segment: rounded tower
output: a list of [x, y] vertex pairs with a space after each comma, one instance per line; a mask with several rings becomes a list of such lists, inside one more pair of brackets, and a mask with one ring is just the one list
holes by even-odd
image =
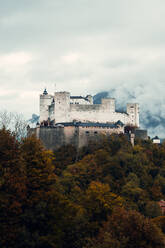
[[42, 121], [47, 121], [49, 117], [49, 106], [51, 105], [52, 99], [53, 98], [52, 95], [49, 95], [46, 89], [45, 89], [43, 93], [44, 94], [40, 94], [40, 123], [44, 122]]

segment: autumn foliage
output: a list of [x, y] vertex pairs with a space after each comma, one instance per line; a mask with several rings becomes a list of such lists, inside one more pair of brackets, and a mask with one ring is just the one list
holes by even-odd
[[159, 200], [165, 198], [165, 143], [160, 146], [153, 144], [149, 141], [137, 141], [134, 148], [123, 136], [112, 136], [104, 139], [99, 143], [91, 144], [79, 150], [71, 146], [61, 147], [57, 152], [49, 151], [44, 148], [40, 141], [33, 137], [26, 138], [20, 141], [9, 131], [2, 128], [0, 132], [0, 247], [5, 248], [107, 248], [161, 248], [165, 247], [165, 222], [164, 217], [158, 204]]

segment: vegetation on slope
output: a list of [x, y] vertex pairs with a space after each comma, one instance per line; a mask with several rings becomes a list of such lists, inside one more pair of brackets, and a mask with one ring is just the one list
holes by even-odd
[[0, 247], [35, 248], [105, 248], [109, 247], [126, 248], [140, 247], [147, 248], [161, 248], [165, 247], [165, 218], [162, 214], [158, 204], [159, 200], [165, 198], [165, 143], [161, 146], [155, 145], [149, 141], [145, 142], [137, 141], [135, 147], [132, 147], [128, 141], [122, 136], [112, 136], [111, 139], [106, 138], [98, 144], [90, 144], [79, 151], [71, 146], [64, 147], [54, 152], [45, 150], [40, 141], [33, 137], [26, 138], [21, 141], [16, 140], [15, 135], [4, 129], [0, 129]]

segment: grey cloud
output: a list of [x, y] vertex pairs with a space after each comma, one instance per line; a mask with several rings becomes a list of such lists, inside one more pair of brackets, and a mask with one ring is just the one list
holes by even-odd
[[[37, 45], [36, 43], [40, 41], [42, 46], [43, 45], [42, 41], [50, 43], [51, 38], [56, 39], [55, 41], [64, 37], [74, 36], [95, 35], [95, 34], [102, 35], [111, 32], [116, 34], [117, 43], [121, 41], [134, 46], [134, 42], [139, 43], [145, 40], [147, 33], [147, 43], [152, 41], [154, 39], [149, 39], [148, 35], [156, 33], [155, 38], [164, 28], [164, 22], [160, 21], [160, 17], [164, 17], [164, 14], [162, 10], [165, 5], [164, 3], [159, 1], [155, 4], [154, 1], [150, 1], [150, 9], [146, 11], [148, 0], [142, 2], [142, 1], [130, 1], [127, 0], [123, 1], [114, 1], [110, 0], [98, 1], [99, 0], [92, 1], [75, 0], [65, 1], [67, 0], [43, 1], [39, 0], [31, 1], [24, 0], [19, 2], [15, 6], [11, 5], [11, 1], [6, 1], [8, 2], [1, 7], [2, 13], [6, 13], [2, 19], [1, 29], [2, 36], [7, 43], [8, 39], [11, 35], [15, 46], [23, 44], [31, 47], [31, 43]], [[155, 7], [157, 6], [159, 11], [159, 15], [156, 15]], [[155, 26], [155, 30], [153, 30], [153, 23]], [[156, 30], [158, 25], [160, 30]], [[162, 8], [158, 7], [160, 4]], [[141, 36], [141, 35], [143, 35], [143, 40]]]
[[[128, 100], [140, 102], [141, 109], [145, 114], [141, 117], [143, 122], [145, 118], [149, 121], [156, 123], [163, 123], [163, 118], [165, 118], [165, 106], [164, 102], [165, 80], [165, 4], [165, 0], [101, 0], [19, 0], [15, 1], [11, 0], [7, 0], [1, 2], [0, 13], [0, 66], [1, 64], [1, 56], [15, 53], [24, 52], [32, 55], [32, 60], [19, 66], [8, 65], [6, 64], [0, 67], [0, 84], [1, 88], [0, 97], [0, 106], [4, 105], [10, 110], [19, 111], [20, 101], [25, 115], [32, 113], [38, 114], [38, 95], [46, 83], [49, 92], [54, 90], [52, 85], [56, 83], [57, 89], [70, 91], [74, 94], [94, 94], [100, 91], [111, 91], [110, 95], [114, 95], [117, 99], [117, 105], [124, 106]], [[8, 93], [12, 95], [19, 94], [14, 101], [10, 96], [5, 100], [2, 92]], [[155, 130], [163, 132], [162, 126], [156, 125]], [[154, 116], [152, 120], [149, 120], [147, 110]]]

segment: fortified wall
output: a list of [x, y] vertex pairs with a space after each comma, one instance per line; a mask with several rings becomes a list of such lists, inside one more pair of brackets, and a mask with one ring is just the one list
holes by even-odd
[[70, 144], [77, 147], [78, 148], [80, 148], [88, 144], [89, 141], [98, 141], [104, 137], [106, 136], [110, 136], [112, 134], [123, 134], [124, 132], [124, 125], [120, 122], [114, 123], [116, 124], [94, 123], [75, 123], [71, 122], [73, 123], [65, 123], [59, 124], [52, 126], [39, 126], [39, 125], [35, 128], [31, 128], [29, 131], [29, 135], [35, 134], [43, 143], [46, 148], [48, 149], [55, 150], [59, 148], [63, 145], [68, 145]]

